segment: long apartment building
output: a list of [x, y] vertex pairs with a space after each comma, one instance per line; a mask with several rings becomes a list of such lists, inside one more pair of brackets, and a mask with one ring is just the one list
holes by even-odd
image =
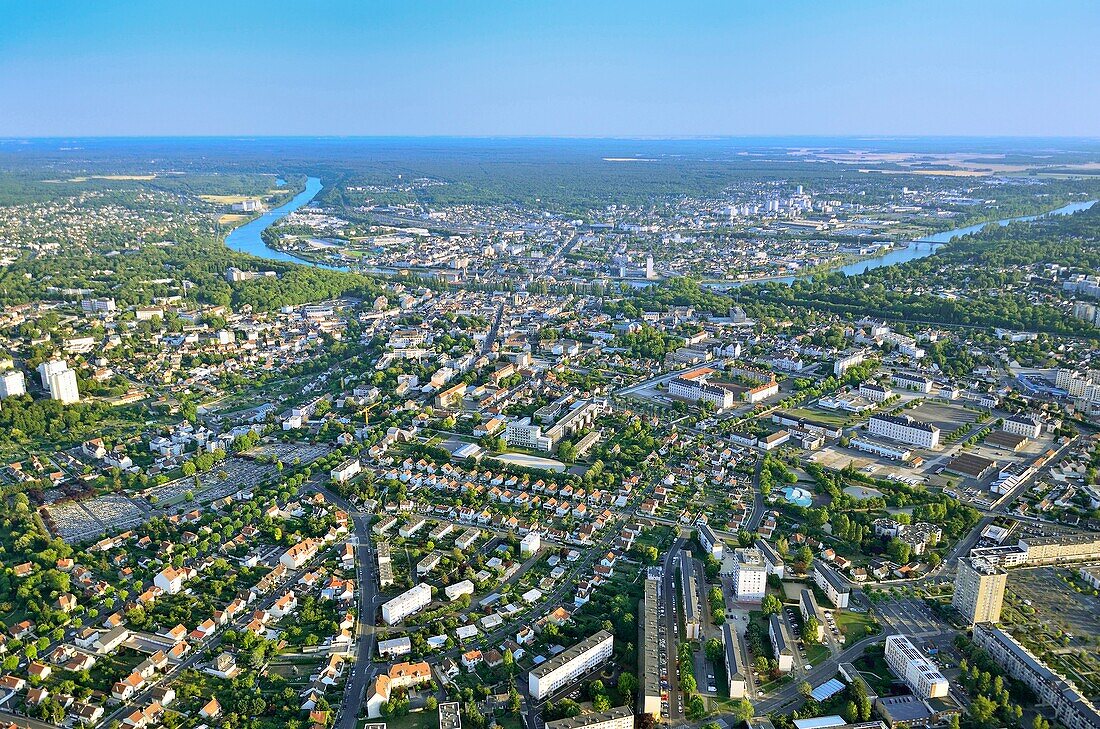
[[876, 414], [871, 417], [868, 424], [868, 430], [872, 435], [911, 445], [930, 449], [935, 448], [939, 445], [940, 430], [937, 426], [917, 420], [907, 415], [896, 416], [885, 414]]
[[388, 625], [393, 625], [401, 622], [408, 617], [428, 606], [431, 602], [431, 587], [426, 583], [421, 583], [384, 603], [382, 607], [382, 613], [383, 621]]
[[832, 567], [819, 560], [814, 560], [813, 577], [815, 582], [823, 591], [836, 608], [845, 608], [849, 605], [850, 587]]
[[823, 612], [820, 607], [812, 590], [808, 588], [804, 588], [800, 591], [799, 602], [800, 612], [803, 618], [804, 630], [806, 622], [811, 617], [815, 618], [818, 624], [815, 638], [820, 642], [824, 640], [826, 620]]
[[739, 636], [729, 623], [723, 623], [722, 628], [728, 686], [728, 694], [731, 699], [743, 698], [746, 694], [747, 685], [741, 646]]
[[624, 706], [611, 709], [605, 712], [589, 713], [545, 723], [546, 729], [634, 729], [634, 714], [630, 707]]
[[601, 630], [532, 669], [529, 673], [529, 694], [536, 700], [542, 700], [564, 686], [580, 678], [612, 656], [613, 646], [613, 634], [605, 630]]
[[769, 620], [769, 636], [779, 671], [783, 673], [792, 671], [794, 666], [794, 645], [787, 622], [784, 618], [776, 614], [771, 614]]
[[914, 694], [920, 699], [939, 698], [949, 694], [949, 683], [933, 662], [928, 659], [905, 635], [897, 634], [887, 637], [885, 645], [885, 658], [888, 665], [893, 672], [904, 680]]
[[969, 625], [980, 623], [996, 623], [1000, 621], [1003, 599], [1008, 573], [996, 562], [979, 557], [971, 556], [958, 559], [958, 563], [952, 604], [966, 619]]
[[1068, 680], [1054, 671], [1025, 648], [1008, 633], [990, 624], [978, 624], [974, 626], [973, 636], [975, 643], [989, 654], [991, 658], [1013, 678], [1022, 682], [1034, 691], [1039, 701], [1051, 707], [1058, 721], [1068, 729], [1094, 729], [1100, 726], [1100, 714], [1092, 703]]
[[659, 582], [654, 579], [645, 579], [644, 589], [640, 613], [642, 617], [641, 632], [638, 654], [639, 664], [640, 687], [638, 703], [638, 712], [650, 714], [659, 721], [661, 713], [661, 694], [659, 678], [660, 668], [660, 658], [658, 646], [658, 616]]
[[380, 541], [375, 544], [375, 552], [377, 567], [377, 576], [380, 589], [384, 589], [394, 584], [393, 566], [391, 559], [390, 546], [388, 542]]
[[681, 601], [685, 630], [685, 638], [689, 640], [699, 639], [702, 635], [701, 620], [701, 612], [702, 608], [696, 579], [694, 573], [694, 563], [690, 552], [683, 550], [679, 556], [680, 579], [681, 585]]

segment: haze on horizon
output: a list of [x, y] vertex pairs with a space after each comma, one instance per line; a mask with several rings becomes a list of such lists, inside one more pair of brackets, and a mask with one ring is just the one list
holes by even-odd
[[1075, 0], [1042, 6], [1019, 0], [900, 2], [618, 2], [334, 2], [323, 4], [272, 2], [145, 4], [110, 2], [19, 3], [1, 0], [5, 28], [0, 34], [0, 136], [307, 135], [612, 136], [811, 135], [1100, 136], [1099, 3]]

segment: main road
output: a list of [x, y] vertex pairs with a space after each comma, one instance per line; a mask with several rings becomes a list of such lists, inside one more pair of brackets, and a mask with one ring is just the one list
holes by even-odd
[[356, 556], [359, 602], [356, 638], [356, 649], [355, 662], [348, 677], [334, 729], [354, 729], [357, 721], [366, 690], [373, 675], [372, 658], [376, 643], [375, 622], [378, 595], [376, 578], [374, 549], [371, 542], [368, 516], [358, 511], [351, 503], [319, 484], [318, 489], [332, 502], [349, 514], [352, 519], [356, 541]]

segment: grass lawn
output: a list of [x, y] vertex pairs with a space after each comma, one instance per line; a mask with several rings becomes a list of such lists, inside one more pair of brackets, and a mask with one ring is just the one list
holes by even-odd
[[846, 610], [838, 610], [833, 613], [838, 627], [845, 637], [846, 645], [850, 645], [869, 635], [878, 632], [878, 627], [868, 613], [859, 613]]
[[804, 652], [807, 662], [815, 666], [827, 659], [830, 655], [830, 651], [826, 646], [819, 644], [807, 645]]
[[358, 726], [362, 728], [366, 723], [385, 722], [387, 729], [438, 729], [438, 711], [424, 711], [413, 712], [401, 717], [394, 717], [370, 720], [360, 719]]
[[796, 417], [824, 424], [836, 426], [844, 426], [856, 417], [850, 413], [842, 413], [819, 409], [799, 408], [783, 411], [793, 417]]

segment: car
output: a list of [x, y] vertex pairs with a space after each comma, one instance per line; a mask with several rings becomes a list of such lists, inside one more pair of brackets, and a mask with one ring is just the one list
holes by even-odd
[[810, 664], [805, 664], [804, 669], [806, 670], [810, 670], [812, 669], [812, 665]]

